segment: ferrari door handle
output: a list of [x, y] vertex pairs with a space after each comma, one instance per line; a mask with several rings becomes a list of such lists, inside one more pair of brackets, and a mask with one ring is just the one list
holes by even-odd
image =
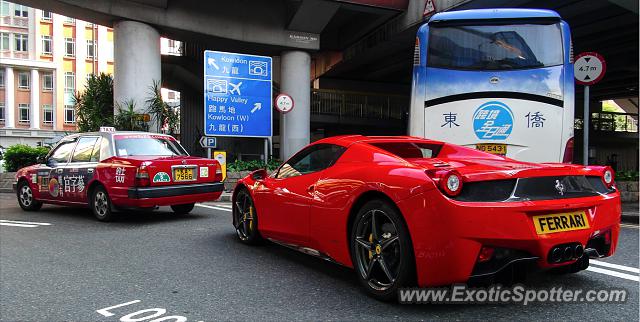
[[314, 191], [315, 189], [315, 185], [310, 185], [307, 189], [308, 192], [310, 193]]

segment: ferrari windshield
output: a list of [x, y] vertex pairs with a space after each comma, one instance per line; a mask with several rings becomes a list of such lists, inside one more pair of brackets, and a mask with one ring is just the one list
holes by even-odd
[[535, 68], [558, 65], [563, 63], [562, 37], [559, 24], [511, 24], [509, 25], [469, 25], [432, 27], [430, 33], [427, 63], [429, 67], [474, 70], [502, 70]]
[[413, 142], [386, 142], [382, 143], [369, 143], [374, 146], [382, 149], [404, 159], [419, 158], [432, 158], [437, 156], [441, 148], [441, 145], [436, 144]]
[[124, 136], [124, 137], [115, 137], [116, 152], [118, 156], [187, 156], [186, 152], [178, 142], [170, 138], [162, 136]]

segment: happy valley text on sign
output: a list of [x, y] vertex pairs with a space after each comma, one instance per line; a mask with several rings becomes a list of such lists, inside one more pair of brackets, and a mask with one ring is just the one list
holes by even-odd
[[204, 56], [204, 114], [205, 118], [204, 131], [206, 136], [261, 137], [268, 137], [272, 135], [272, 57], [231, 53], [215, 51], [205, 51]]

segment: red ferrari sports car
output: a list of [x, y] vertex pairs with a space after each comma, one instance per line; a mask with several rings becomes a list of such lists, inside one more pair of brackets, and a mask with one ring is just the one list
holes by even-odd
[[499, 281], [506, 276], [512, 278], [530, 266], [543, 269], [552, 268], [566, 272], [577, 272], [588, 267], [589, 258], [610, 256], [614, 253], [618, 239], [621, 208], [619, 193], [615, 187], [612, 169], [608, 167], [561, 164], [539, 164], [522, 162], [447, 143], [412, 137], [382, 137], [342, 136], [320, 140], [304, 148], [269, 175], [263, 170], [256, 171], [239, 181], [233, 195], [233, 223], [240, 241], [250, 244], [266, 239], [354, 268], [361, 283], [373, 297], [388, 300], [397, 297], [397, 288], [409, 286], [436, 286], [477, 281]]
[[221, 168], [216, 160], [189, 156], [182, 146], [172, 137], [168, 135], [140, 132], [120, 132], [107, 128], [110, 131], [75, 134], [63, 138], [39, 164], [23, 168], [17, 172], [14, 187], [20, 207], [27, 211], [36, 211], [45, 203], [64, 205], [84, 205], [89, 206], [98, 220], [108, 221], [114, 218], [112, 210], [120, 208], [145, 208], [152, 209], [157, 206], [170, 206], [176, 214], [188, 214], [197, 202], [212, 201], [218, 199], [223, 189]]

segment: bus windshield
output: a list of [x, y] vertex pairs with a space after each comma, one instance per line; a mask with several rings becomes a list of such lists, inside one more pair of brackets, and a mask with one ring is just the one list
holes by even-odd
[[562, 38], [559, 24], [513, 24], [511, 25], [487, 25], [433, 26], [430, 31], [427, 65], [431, 67], [467, 70], [505, 70], [535, 68], [559, 65], [563, 63], [563, 52], [561, 44]]

